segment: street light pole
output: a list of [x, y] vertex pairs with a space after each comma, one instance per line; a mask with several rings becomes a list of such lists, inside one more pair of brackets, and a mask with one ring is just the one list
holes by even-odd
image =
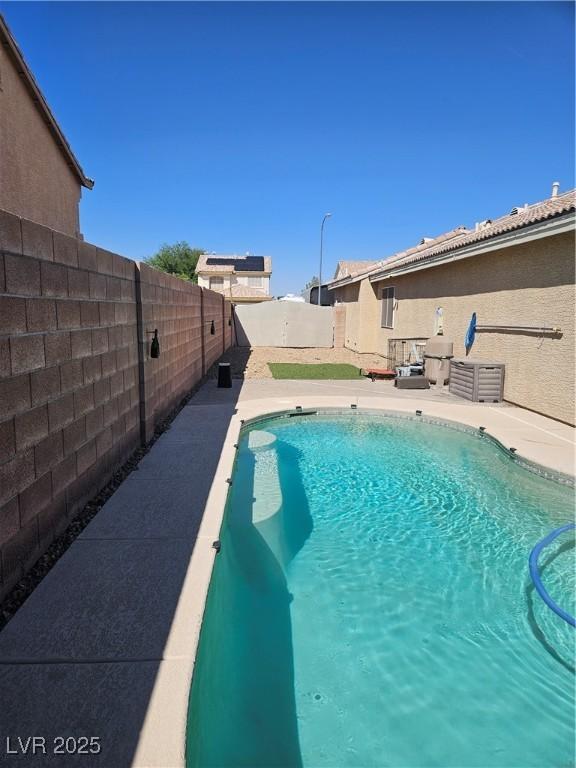
[[326, 219], [333, 215], [330, 213], [326, 213], [323, 218], [321, 226], [320, 241], [320, 259], [319, 274], [318, 297], [318, 306], [322, 305], [321, 304], [321, 299], [322, 277], [322, 268], [323, 246], [323, 234], [324, 226]]

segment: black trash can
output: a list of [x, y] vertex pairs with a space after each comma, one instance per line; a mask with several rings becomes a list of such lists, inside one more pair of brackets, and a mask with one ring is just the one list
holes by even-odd
[[219, 363], [218, 372], [218, 388], [232, 388], [231, 367], [230, 363]]

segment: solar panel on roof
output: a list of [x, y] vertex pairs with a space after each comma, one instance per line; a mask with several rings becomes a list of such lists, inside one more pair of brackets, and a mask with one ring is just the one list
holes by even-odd
[[264, 257], [258, 256], [248, 256], [250, 257], [236, 258], [209, 257], [205, 263], [209, 266], [230, 266], [234, 267], [236, 271], [264, 271]]

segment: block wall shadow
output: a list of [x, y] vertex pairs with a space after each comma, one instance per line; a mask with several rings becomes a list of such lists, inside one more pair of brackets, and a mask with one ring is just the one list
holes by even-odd
[[[73, 757], [86, 768], [127, 768], [133, 764], [161, 668], [178, 664], [166, 657], [166, 649], [201, 520], [241, 387], [221, 390], [209, 379], [137, 466], [138, 471], [131, 473], [35, 590], [0, 635], [0, 732], [5, 736], [42, 735], [51, 749], [56, 737], [98, 736], [101, 751], [80, 756], [24, 753], [3, 754], [2, 765], [69, 766]], [[282, 608], [265, 602], [266, 610], [282, 612]], [[217, 404], [211, 408], [193, 406], [205, 402]], [[223, 635], [230, 629], [227, 622], [222, 628]]]

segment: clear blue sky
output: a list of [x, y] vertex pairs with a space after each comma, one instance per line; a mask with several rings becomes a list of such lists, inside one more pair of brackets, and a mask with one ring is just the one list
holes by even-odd
[[455, 226], [506, 213], [512, 206], [546, 198], [555, 179], [564, 190], [574, 186], [574, 9], [571, 3], [538, 2], [486, 3], [0, 3], [0, 7], [85, 172], [96, 180], [94, 191], [84, 191], [80, 221], [87, 240], [137, 259], [151, 255], [162, 242], [182, 240], [211, 251], [266, 254], [273, 256], [273, 292], [298, 291], [318, 269], [319, 229], [324, 212], [334, 212], [325, 229], [325, 276], [333, 273], [337, 259], [381, 258]]

